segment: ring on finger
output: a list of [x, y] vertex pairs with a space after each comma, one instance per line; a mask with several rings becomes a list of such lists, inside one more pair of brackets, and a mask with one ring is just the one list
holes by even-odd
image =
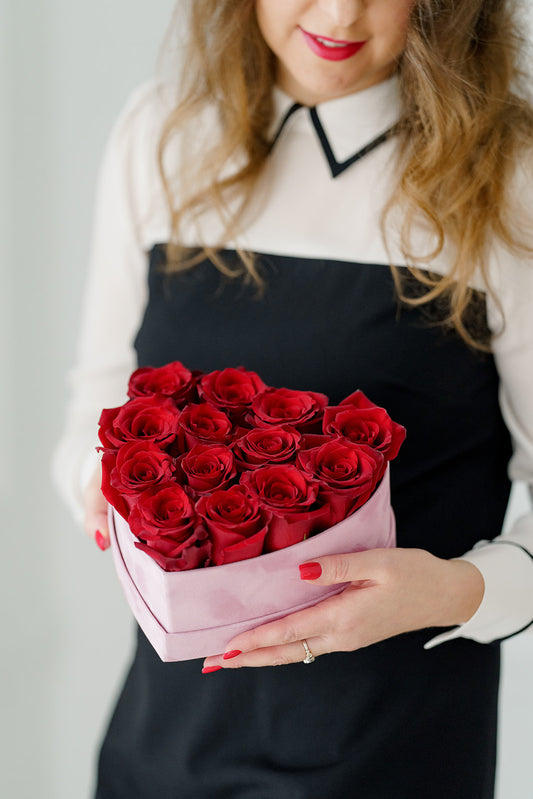
[[303, 663], [307, 664], [312, 663], [315, 661], [315, 657], [312, 653], [309, 647], [306, 639], [303, 639], [302, 642], [301, 642], [304, 648], [306, 657], [304, 658]]

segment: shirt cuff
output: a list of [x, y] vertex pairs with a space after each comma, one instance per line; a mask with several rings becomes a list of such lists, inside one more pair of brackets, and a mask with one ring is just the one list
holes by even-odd
[[434, 637], [423, 646], [428, 650], [441, 643], [460, 637], [470, 638], [480, 643], [488, 643], [508, 637], [521, 631], [533, 622], [533, 555], [518, 543], [501, 538], [492, 542], [482, 542], [473, 550], [464, 555], [459, 559], [468, 561], [477, 567], [483, 576], [485, 587], [483, 599], [477, 611], [468, 621], [451, 630]]

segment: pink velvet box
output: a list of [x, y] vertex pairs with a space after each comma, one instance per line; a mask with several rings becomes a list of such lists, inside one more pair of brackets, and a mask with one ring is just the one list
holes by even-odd
[[395, 519], [390, 503], [389, 469], [378, 488], [369, 500], [351, 516], [325, 531], [293, 546], [244, 561], [181, 572], [165, 572], [154, 560], [134, 546], [135, 539], [124, 519], [109, 505], [109, 522], [112, 548], [116, 569], [128, 602], [137, 621], [162, 660], [166, 662], [201, 658], [223, 652], [228, 642], [237, 634], [311, 605], [342, 590], [346, 585], [319, 586], [300, 581], [298, 565], [324, 555], [395, 546]]

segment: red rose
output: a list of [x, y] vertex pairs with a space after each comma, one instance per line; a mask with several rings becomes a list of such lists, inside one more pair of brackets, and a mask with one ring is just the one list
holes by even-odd
[[117, 452], [104, 452], [102, 459], [102, 492], [111, 505], [127, 520], [129, 514], [129, 510], [134, 501], [135, 496], [148, 488], [166, 483], [172, 479], [174, 470], [174, 463], [172, 458], [155, 445], [149, 442], [131, 442], [123, 445]]
[[166, 396], [174, 400], [178, 408], [195, 397], [195, 376], [181, 362], [177, 361], [160, 367], [143, 367], [134, 371], [130, 378], [128, 386], [128, 396], [132, 398], [142, 396]]
[[311, 480], [300, 470], [293, 465], [276, 465], [272, 466], [265, 466], [250, 472], [245, 472], [241, 475], [240, 483], [245, 486], [250, 493], [258, 497], [260, 504], [280, 514], [294, 512], [304, 509], [308, 509], [316, 500], [318, 489], [316, 482]]
[[236, 474], [235, 458], [231, 450], [223, 445], [197, 444], [187, 454], [182, 456], [178, 462], [187, 483], [193, 491], [199, 494], [209, 492], [227, 487]]
[[324, 412], [323, 431], [327, 434], [336, 434], [356, 443], [366, 444], [380, 451], [388, 461], [395, 458], [406, 435], [405, 428], [392, 420], [385, 409], [375, 405], [360, 391], [356, 391], [337, 406], [333, 407], [327, 407]]
[[202, 377], [199, 386], [199, 392], [202, 397], [213, 405], [223, 409], [234, 416], [240, 414], [249, 407], [256, 396], [268, 387], [255, 372], [245, 370], [242, 366], [237, 368], [228, 368], [218, 371], [214, 371]]
[[121, 407], [102, 410], [99, 422], [99, 437], [104, 449], [115, 449], [130, 441], [152, 442], [162, 448], [168, 447], [175, 441], [179, 428], [179, 412], [172, 400], [159, 397], [139, 397], [129, 401]]
[[291, 390], [284, 388], [270, 388], [255, 398], [251, 405], [253, 423], [259, 427], [284, 424], [293, 425], [298, 431], [310, 431], [315, 429], [319, 430], [324, 408], [326, 407], [328, 400], [327, 396], [319, 393]]
[[186, 405], [180, 416], [180, 425], [184, 433], [187, 447], [191, 448], [197, 443], [213, 443], [224, 444], [230, 441], [232, 430], [232, 425], [228, 417], [225, 413], [208, 403]]
[[334, 523], [342, 520], [367, 501], [384, 472], [385, 460], [381, 453], [365, 445], [359, 445], [340, 438], [327, 440], [320, 446], [300, 451], [297, 461], [310, 477], [319, 481], [321, 497], [325, 498], [332, 507]]
[[138, 497], [136, 506], [130, 515], [130, 527], [136, 536], [143, 539], [158, 538], [163, 535], [181, 538], [184, 532], [188, 534], [197, 521], [196, 515], [193, 503], [181, 486], [176, 483], [167, 483], [167, 484], [146, 490]]
[[303, 540], [312, 533], [325, 529], [323, 525], [325, 514], [323, 503], [317, 503], [318, 484], [293, 465], [276, 465], [258, 468], [254, 471], [242, 472], [240, 482], [252, 496], [256, 496], [261, 505], [272, 512], [273, 516], [265, 542], [265, 550], [270, 551], [283, 548]]
[[111, 483], [118, 490], [127, 495], [137, 494], [146, 489], [170, 481], [173, 475], [174, 467], [173, 459], [158, 447], [150, 442], [132, 442], [121, 446], [116, 455], [116, 464], [111, 477]]
[[273, 426], [251, 430], [246, 433], [233, 444], [233, 450], [239, 468], [246, 470], [252, 470], [265, 465], [270, 464], [294, 462], [301, 436], [293, 427], [287, 426]]
[[271, 514], [260, 507], [257, 497], [249, 496], [242, 486], [233, 486], [226, 490], [215, 491], [212, 495], [200, 497], [196, 506], [198, 514], [202, 517], [213, 545], [212, 558], [214, 566], [255, 557], [261, 554]]
[[181, 486], [171, 483], [160, 487], [149, 489], [140, 494], [128, 520], [131, 530], [139, 540], [135, 546], [148, 554], [166, 571], [177, 571], [191, 569], [206, 565], [210, 558], [211, 545], [206, 532], [198, 522], [197, 516], [191, 501]]

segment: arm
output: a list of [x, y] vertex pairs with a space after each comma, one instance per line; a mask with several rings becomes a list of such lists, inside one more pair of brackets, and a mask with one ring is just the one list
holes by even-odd
[[[500, 402], [502, 413], [513, 440], [513, 455], [509, 465], [510, 479], [525, 482], [533, 493], [533, 316], [531, 312], [531, 301], [533, 297], [533, 259], [513, 259], [501, 256], [501, 265], [495, 274], [494, 279], [506, 321], [502, 333], [495, 337], [493, 345], [494, 355], [500, 378]], [[463, 636], [484, 643], [509, 637], [527, 628], [533, 630], [533, 510], [516, 520], [507, 535], [501, 535], [490, 542], [482, 540], [462, 558], [476, 566], [483, 576], [485, 587], [483, 600], [478, 610], [467, 623], [430, 641], [428, 647], [459, 636]], [[494, 331], [499, 327], [499, 313], [496, 306], [489, 304], [489, 315]]]
[[[88, 490], [92, 492], [94, 502], [97, 496], [95, 470], [99, 470], [97, 424], [101, 409], [121, 404], [126, 400], [125, 390], [129, 375], [135, 367], [134, 337], [140, 323], [146, 299], [146, 228], [141, 225], [144, 209], [141, 204], [147, 196], [146, 182], [156, 173], [155, 146], [157, 131], [153, 122], [154, 86], [144, 86], [133, 94], [115, 125], [107, 145], [99, 176], [96, 200], [94, 225], [78, 346], [76, 367], [69, 373], [68, 382], [71, 394], [64, 431], [54, 455], [53, 474], [58, 489], [78, 520], [83, 520], [84, 493]], [[151, 173], [146, 165], [151, 151], [153, 155]]]
[[336, 651], [352, 651], [405, 632], [436, 626], [447, 626], [465, 621], [478, 607], [483, 591], [482, 579], [476, 567], [463, 561], [450, 561], [438, 558], [422, 549], [370, 549], [357, 553], [322, 557], [312, 564], [300, 566], [300, 577], [321, 585], [350, 582], [342, 592], [313, 606], [239, 635], [227, 644], [225, 657], [221, 655], [207, 658], [203, 666], [211, 671], [218, 667], [231, 668], [246, 666], [279, 665], [302, 661], [304, 656], [302, 640], [306, 639], [314, 656]]

